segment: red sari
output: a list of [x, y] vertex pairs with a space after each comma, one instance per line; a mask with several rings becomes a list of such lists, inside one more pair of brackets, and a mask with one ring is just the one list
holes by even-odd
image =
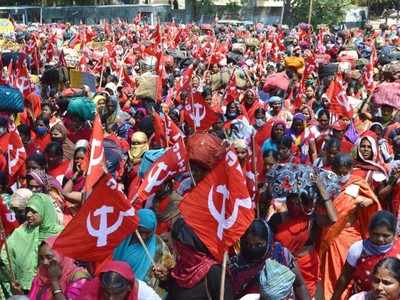
[[285, 247], [291, 251], [295, 258], [308, 290], [311, 296], [316, 295], [317, 284], [320, 279], [319, 262], [318, 252], [314, 249], [304, 251], [304, 247], [310, 236], [310, 219], [306, 216], [300, 216], [298, 217], [290, 217], [290, 219], [283, 224], [279, 225], [273, 238], [279, 242]]
[[371, 290], [372, 286], [371, 285], [371, 279], [370, 275], [375, 265], [382, 259], [388, 257], [399, 257], [400, 253], [400, 239], [397, 239], [394, 243], [392, 249], [386, 253], [379, 255], [366, 256], [364, 255], [361, 256], [357, 263], [356, 270], [353, 272], [352, 277], [354, 283], [353, 288], [355, 292], [366, 291]]
[[[337, 211], [337, 222], [329, 227], [323, 228], [320, 237], [321, 238], [319, 250], [321, 265], [321, 273], [324, 290], [325, 299], [330, 299], [333, 294], [334, 288], [346, 261], [348, 251], [351, 245], [357, 241], [367, 238], [368, 232], [368, 226], [370, 219], [374, 213], [381, 209], [380, 203], [372, 190], [364, 179], [352, 175], [348, 182], [342, 187], [341, 192], [334, 200], [334, 204]], [[356, 200], [359, 197], [370, 198], [374, 203], [367, 207], [361, 207], [357, 205]], [[359, 191], [358, 196], [354, 198], [346, 193], [346, 188], [351, 185], [355, 185], [359, 186]]]

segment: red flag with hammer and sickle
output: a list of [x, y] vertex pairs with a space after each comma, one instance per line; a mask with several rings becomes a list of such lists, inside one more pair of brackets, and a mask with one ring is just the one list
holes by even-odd
[[16, 220], [15, 213], [9, 209], [1, 197], [0, 198], [0, 229], [0, 249], [6, 239], [19, 225], [18, 221]]
[[180, 204], [179, 209], [185, 221], [193, 230], [215, 258], [222, 261], [224, 252], [236, 242], [242, 236], [254, 219], [254, 211], [246, 184], [245, 176], [242, 169], [239, 164], [237, 156], [233, 151], [229, 151], [226, 155], [225, 159], [218, 164], [214, 170], [210, 173], [189, 193], [184, 198]]
[[162, 155], [159, 159], [154, 162], [152, 166], [146, 174], [138, 190], [136, 197], [135, 202], [142, 203], [154, 195], [157, 191], [162, 185], [162, 184], [171, 179], [175, 176], [182, 173], [187, 172], [187, 153], [186, 148], [181, 137], [177, 142]]
[[90, 152], [88, 151], [86, 155], [87, 173], [84, 190], [88, 191], [90, 187], [94, 186], [94, 185], [104, 173], [104, 148], [103, 146], [104, 134], [99, 115], [96, 115], [93, 126], [93, 130], [91, 139], [90, 144]]
[[77, 214], [59, 235], [54, 245], [55, 249], [66, 256], [79, 260], [94, 262], [98, 262], [102, 261], [110, 255], [114, 249], [123, 240], [129, 235], [133, 234], [138, 224], [138, 218], [134, 209], [130, 204], [123, 192], [119, 190], [116, 182], [110, 174], [105, 174], [97, 183], [89, 197], [84, 203]]
[[193, 100], [189, 99], [189, 102], [186, 104], [184, 114], [185, 121], [187, 122], [190, 127], [195, 128], [199, 131], [205, 131], [209, 129], [218, 119], [218, 114], [210, 108], [210, 107], [205, 101], [201, 93], [193, 93]]

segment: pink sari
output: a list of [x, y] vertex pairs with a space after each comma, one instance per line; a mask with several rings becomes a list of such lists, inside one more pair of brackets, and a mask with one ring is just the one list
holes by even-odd
[[[127, 263], [120, 261], [108, 261], [100, 269], [99, 273], [114, 272], [118, 273], [127, 280], [132, 283], [133, 286], [129, 295], [125, 300], [138, 300], [138, 285], [136, 281], [135, 276], [131, 268]], [[89, 281], [83, 286], [81, 295], [79, 297], [80, 300], [99, 300], [103, 299], [101, 291], [101, 284], [100, 279], [101, 278], [97, 277]]]
[[[82, 287], [87, 280], [86, 278], [82, 278], [74, 280], [74, 276], [79, 272], [84, 272], [84, 269], [75, 265], [74, 260], [63, 256], [59, 253], [52, 249], [53, 253], [56, 255], [57, 259], [62, 267], [62, 276], [59, 282], [62, 290], [67, 299], [79, 299], [80, 292]], [[44, 266], [39, 266], [37, 274], [33, 280], [31, 289], [28, 296], [32, 300], [52, 300], [53, 296], [51, 288], [51, 284], [47, 274], [47, 270]], [[45, 242], [51, 249], [56, 239], [56, 235], [48, 238]]]

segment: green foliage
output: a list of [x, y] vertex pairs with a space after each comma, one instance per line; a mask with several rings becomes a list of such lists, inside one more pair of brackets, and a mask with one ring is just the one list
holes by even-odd
[[[319, 24], [327, 24], [329, 25], [338, 24], [344, 19], [346, 7], [350, 4], [349, 0], [313, 0], [313, 5], [311, 23], [315, 26]], [[291, 4], [291, 9], [293, 17], [292, 20], [292, 25], [308, 21], [308, 16], [309, 10], [310, 0], [294, 0]]]

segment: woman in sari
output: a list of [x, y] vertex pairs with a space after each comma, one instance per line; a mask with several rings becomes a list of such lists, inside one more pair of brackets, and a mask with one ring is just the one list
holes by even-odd
[[30, 299], [39, 300], [54, 300], [79, 299], [80, 292], [82, 287], [90, 276], [87, 270], [76, 265], [73, 259], [63, 256], [52, 248], [56, 239], [56, 235], [48, 238], [40, 244], [38, 255], [38, 271], [32, 283], [32, 287], [29, 293]]
[[82, 291], [79, 297], [80, 300], [95, 300], [104, 299], [127, 300], [161, 300], [161, 299], [152, 288], [151, 288], [144, 282], [135, 278], [135, 275], [127, 262], [117, 261], [109, 261], [102, 266], [99, 272], [99, 276], [98, 276], [84, 284], [81, 290]]
[[396, 238], [396, 219], [394, 215], [387, 211], [380, 211], [374, 215], [369, 225], [369, 235], [368, 239], [355, 242], [350, 248], [348, 252], [346, 262], [336, 285], [334, 294], [332, 300], [340, 299], [346, 288], [351, 281], [353, 282], [353, 293], [371, 289], [371, 279], [370, 275], [375, 264], [383, 258], [391, 256], [395, 257], [400, 254], [400, 240]]
[[333, 201], [337, 214], [337, 219], [336, 223], [322, 229], [320, 236], [319, 254], [321, 265], [321, 272], [324, 294], [326, 299], [330, 299], [333, 294], [335, 286], [346, 260], [346, 256], [349, 249], [353, 243], [362, 239], [366, 239], [368, 234], [367, 229], [372, 215], [380, 209], [380, 204], [374, 193], [365, 180], [352, 174], [353, 163], [351, 155], [346, 154], [338, 154], [333, 161], [333, 171], [338, 175], [341, 188], [339, 195]]
[[303, 278], [291, 253], [278, 242], [274, 241], [272, 232], [268, 224], [263, 219], [255, 219], [244, 235], [240, 240], [240, 253], [231, 258], [229, 265], [232, 278], [234, 295], [236, 299], [250, 293], [260, 293], [259, 277], [267, 259], [272, 259], [289, 268], [295, 274], [296, 278], [293, 285], [294, 292], [298, 298], [304, 300], [311, 299], [305, 286]]
[[301, 163], [307, 163], [312, 162], [317, 159], [317, 154], [313, 135], [311, 134], [310, 130], [306, 125], [306, 120], [304, 114], [300, 113], [296, 113], [293, 118], [292, 126], [291, 127], [289, 133], [298, 149], [300, 159]]
[[68, 132], [66, 128], [61, 121], [52, 127], [50, 131], [51, 135], [51, 140], [54, 142], [58, 142], [61, 146], [62, 144], [63, 154], [63, 159], [68, 161], [72, 159], [73, 158], [74, 150], [74, 143], [68, 138], [67, 134]]
[[317, 111], [316, 115], [318, 123], [314, 125], [310, 126], [310, 131], [313, 136], [315, 139], [315, 141], [317, 153], [321, 153], [320, 152], [322, 145], [326, 138], [330, 134], [330, 130], [331, 130], [329, 125], [330, 115], [328, 111], [323, 109], [321, 109]]
[[[206, 247], [195, 234], [182, 218], [178, 218], [174, 223], [171, 234], [176, 251], [177, 257], [177, 262], [174, 268], [169, 272], [159, 272], [162, 270], [157, 270], [159, 278], [163, 281], [163, 285], [168, 291], [167, 300], [183, 300], [206, 299], [219, 299], [221, 280], [222, 267], [212, 257]], [[225, 281], [225, 285], [224, 300], [234, 300], [229, 276]]]
[[88, 144], [87, 140], [82, 140], [77, 142], [74, 154], [74, 158], [73, 162], [72, 169], [67, 172], [64, 178], [63, 187], [63, 194], [67, 201], [68, 209], [71, 215], [75, 215], [80, 207], [82, 201], [84, 182], [85, 182], [84, 169], [83, 163], [85, 158]]
[[390, 185], [387, 184], [388, 174], [384, 163], [379, 152], [374, 132], [368, 131], [359, 138], [356, 143], [356, 149], [354, 167], [352, 173], [354, 175], [365, 179], [370, 186], [381, 201], [386, 199], [391, 189]]
[[277, 153], [278, 147], [278, 145], [280, 141], [284, 135], [286, 130], [286, 125], [285, 121], [279, 119], [275, 119], [272, 125], [270, 138], [269, 138], [263, 142], [262, 147], [262, 152], [264, 153], [269, 151], [270, 150], [274, 151], [274, 153]]
[[400, 299], [400, 259], [393, 257], [386, 257], [378, 262], [375, 266], [372, 275], [372, 289], [368, 291], [364, 291], [359, 293], [352, 296], [349, 300], [396, 300]]
[[[15, 274], [16, 280], [20, 285], [23, 291], [29, 291], [37, 269], [38, 257], [38, 249], [40, 244], [49, 237], [58, 233], [62, 230], [62, 226], [58, 222], [56, 211], [51, 200], [47, 195], [40, 193], [35, 193], [28, 202], [27, 207], [27, 220], [24, 224], [17, 228], [7, 240], [8, 250], [11, 258], [12, 268]], [[4, 248], [0, 254], [4, 264], [8, 265], [8, 260]]]
[[[166, 292], [158, 288], [157, 279], [154, 274], [151, 260], [147, 257], [146, 253], [137, 236], [133, 234], [120, 243], [120, 245], [114, 250], [113, 257], [114, 260], [123, 261], [127, 262], [136, 276], [136, 278], [145, 282], [156, 290], [160, 296]], [[166, 244], [155, 233], [157, 226], [157, 221], [155, 213], [149, 209], [138, 209], [139, 224], [138, 231], [146, 245], [149, 252], [157, 266], [155, 268], [171, 269], [174, 265], [174, 260]]]
[[34, 171], [30, 171], [27, 175], [27, 183], [28, 187], [32, 192], [37, 193], [42, 193], [48, 195], [52, 200], [54, 207], [56, 210], [58, 219], [60, 224], [64, 224], [64, 216], [63, 212], [64, 206], [64, 199], [62, 195], [62, 190], [61, 186], [58, 181], [54, 178], [48, 175], [43, 171], [38, 170]]

